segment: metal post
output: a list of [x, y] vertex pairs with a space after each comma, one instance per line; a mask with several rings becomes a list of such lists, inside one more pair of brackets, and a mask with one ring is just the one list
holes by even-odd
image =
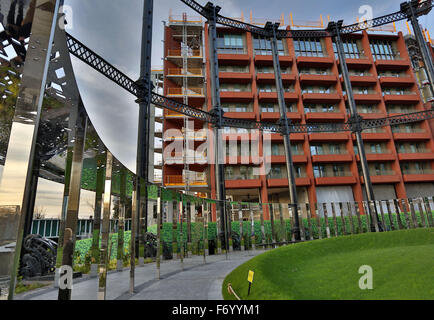
[[[149, 116], [152, 86], [151, 81], [151, 62], [152, 40], [153, 1], [154, 0], [145, 0], [143, 10], [142, 38], [141, 49], [141, 56], [140, 77], [137, 83], [141, 91], [139, 97], [136, 101], [139, 105], [138, 143], [137, 148], [137, 159], [136, 168], [137, 190], [136, 194], [137, 200], [136, 202], [138, 219], [144, 216], [145, 222], [145, 232], [147, 227], [148, 211], [148, 196], [147, 192], [149, 157], [148, 151], [149, 141]], [[141, 213], [141, 195], [145, 188], [144, 197], [144, 201], [143, 216]], [[141, 179], [144, 179], [144, 186], [142, 183]]]
[[[408, 1], [410, 2], [401, 3], [401, 11], [406, 12], [409, 21], [411, 22], [416, 39], [419, 46], [423, 61], [425, 67], [431, 90], [434, 94], [434, 66], [432, 58], [429, 51], [421, 29], [417, 17], [414, 6], [419, 5], [419, 1]], [[422, 14], [426, 14], [429, 12], [425, 12]], [[427, 1], [428, 5], [430, 1]]]
[[289, 123], [286, 114], [286, 106], [284, 96], [284, 90], [281, 76], [281, 72], [277, 44], [276, 30], [279, 26], [279, 23], [272, 24], [271, 22], [267, 22], [265, 28], [273, 31], [273, 37], [270, 39], [272, 51], [277, 93], [280, 113], [280, 119], [282, 131], [282, 135], [284, 139], [284, 145], [286, 157], [286, 163], [288, 179], [289, 195], [294, 218], [294, 228], [293, 232], [296, 240], [300, 240], [300, 228], [298, 212], [298, 202], [296, 188], [296, 179], [293, 162], [291, 149]]
[[215, 139], [214, 143], [215, 161], [215, 178], [217, 198], [217, 206], [219, 213], [221, 222], [220, 226], [221, 230], [225, 237], [225, 248], [228, 252], [228, 236], [225, 229], [226, 221], [226, 210], [224, 201], [226, 198], [225, 190], [224, 163], [220, 159], [219, 154], [223, 155], [222, 141], [221, 140], [220, 133], [222, 126], [222, 120], [223, 112], [221, 108], [218, 62], [218, 57], [216, 45], [217, 38], [216, 25], [216, 17], [221, 8], [218, 6], [214, 6], [212, 3], [208, 2], [205, 8], [208, 12], [208, 23], [210, 64], [211, 86], [211, 95], [213, 110], [217, 120], [214, 125], [214, 135]]
[[[346, 62], [344, 49], [340, 33], [340, 29], [343, 23], [343, 19], [336, 22], [330, 22], [328, 28], [335, 31], [335, 36], [336, 46], [340, 63], [342, 76], [344, 81], [344, 86], [347, 94], [350, 113], [350, 120], [353, 125], [352, 131], [356, 136], [356, 140], [359, 153], [362, 172], [364, 180], [364, 184], [368, 201], [370, 202], [375, 200], [375, 198], [369, 172], [369, 168], [366, 156], [364, 145], [362, 138], [362, 133], [361, 123], [362, 119], [360, 115], [358, 115], [355, 102], [351, 83], [347, 65]], [[370, 228], [373, 233], [375, 230], [373, 214], [375, 214], [378, 227], [380, 231], [384, 231], [379, 223], [378, 214], [375, 207], [372, 213], [372, 208], [368, 206], [369, 213], [371, 217], [371, 221]]]

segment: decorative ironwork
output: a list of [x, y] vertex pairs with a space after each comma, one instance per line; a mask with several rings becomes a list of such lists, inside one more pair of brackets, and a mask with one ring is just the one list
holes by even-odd
[[[342, 27], [339, 32], [343, 34], [348, 34], [364, 30], [370, 28], [378, 27], [387, 24], [406, 19], [409, 17], [404, 5], [400, 11], [365, 21]], [[328, 28], [323, 30], [276, 30], [276, 38], [297, 38], [318, 37], [316, 38], [330, 37], [334, 36], [335, 31], [328, 30]], [[222, 16], [218, 14], [216, 21], [217, 23], [249, 32], [255, 33], [262, 36], [272, 37], [272, 32], [260, 27]], [[433, 6], [433, 0], [421, 2], [412, 0], [409, 5], [413, 6], [417, 16], [427, 14]], [[185, 4], [203, 16], [207, 18], [209, 17], [209, 11], [194, 0], [180, 0]]]
[[43, 237], [38, 234], [31, 234], [26, 237], [23, 242], [23, 247], [24, 253], [21, 264], [20, 273], [24, 278], [29, 278], [37, 276], [43, 276], [55, 272], [55, 267], [57, 251], [57, 244], [53, 241]]

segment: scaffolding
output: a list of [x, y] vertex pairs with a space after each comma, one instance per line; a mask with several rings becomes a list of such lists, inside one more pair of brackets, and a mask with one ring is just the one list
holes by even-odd
[[[174, 15], [170, 12], [168, 26], [171, 30], [171, 36], [174, 41], [171, 46], [167, 48], [167, 52], [166, 61], [170, 62], [169, 66], [166, 70], [166, 78], [172, 82], [171, 86], [167, 88], [167, 96], [180, 99], [185, 104], [197, 103], [197, 99], [205, 99], [205, 75], [203, 53], [203, 22], [202, 17], [190, 16], [185, 13], [181, 15]], [[165, 110], [164, 115], [164, 119], [174, 119], [178, 118], [182, 119], [182, 136], [173, 138], [178, 139], [183, 139], [183, 153], [174, 155], [176, 159], [182, 159], [183, 166], [182, 173], [164, 176], [164, 185], [177, 188], [184, 188], [187, 194], [191, 194], [191, 187], [206, 187], [208, 184], [206, 179], [206, 175], [202, 172], [195, 172], [190, 170], [190, 163], [189, 150], [194, 148], [194, 141], [197, 141], [196, 137], [192, 137], [190, 133], [194, 128], [194, 119], [173, 111]]]

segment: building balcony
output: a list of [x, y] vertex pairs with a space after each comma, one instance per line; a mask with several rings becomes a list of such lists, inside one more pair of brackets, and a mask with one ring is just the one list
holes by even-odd
[[[180, 153], [176, 153], [174, 154], [165, 156], [164, 164], [167, 165], [183, 165], [187, 163], [191, 165], [208, 165], [208, 160], [206, 156], [192, 155], [194, 156], [185, 156], [184, 154]], [[161, 160], [161, 165], [163, 164]]]
[[250, 73], [230, 72], [219, 72], [219, 78], [222, 83], [250, 83], [252, 80], [252, 76]]
[[254, 96], [252, 91], [220, 91], [220, 97], [222, 101], [241, 102], [248, 102], [252, 100]]
[[224, 51], [219, 51], [218, 56], [219, 65], [220, 64], [241, 65], [245, 65], [249, 64], [250, 58], [249, 56], [246, 52], [242, 51], [238, 52], [240, 53], [228, 53], [230, 52], [225, 53]]
[[[201, 141], [206, 141], [207, 139], [207, 134], [205, 130], [201, 130], [199, 131], [193, 133], [195, 134], [189, 133], [188, 136], [188, 140]], [[174, 135], [170, 136], [167, 134], [164, 136], [163, 141], [165, 141], [184, 140], [184, 136], [182, 130], [181, 131], [179, 135]]]
[[[356, 59], [352, 58], [348, 58], [345, 60], [348, 67], [350, 68], [355, 67], [355, 68], [359, 68], [363, 67], [364, 68], [370, 67], [372, 65], [372, 61], [370, 59], [364, 58]], [[339, 59], [338, 62], [339, 64]]]
[[411, 86], [415, 83], [412, 77], [408, 76], [397, 77], [389, 76], [380, 76], [379, 79], [381, 85], [386, 86], [396, 86], [394, 87], [401, 86]]
[[185, 95], [189, 97], [193, 97], [204, 98], [205, 96], [204, 92], [204, 88], [168, 88], [167, 91], [167, 96], [170, 97], [178, 97], [182, 98]]
[[375, 65], [378, 69], [387, 70], [404, 70], [409, 68], [411, 63], [407, 60], [401, 59], [395, 59], [393, 60], [375, 60]]
[[376, 112], [368, 113], [363, 113], [359, 111], [358, 112], [360, 116], [364, 119], [378, 119], [387, 117], [387, 115], [386, 114], [381, 112], [378, 110], [374, 111]]
[[[290, 141], [295, 141], [300, 142], [304, 141], [305, 134], [301, 133], [291, 133], [290, 136]], [[274, 142], [282, 142], [283, 140], [283, 136], [279, 133], [271, 133], [270, 136], [271, 141]]]
[[345, 119], [345, 114], [341, 112], [309, 112], [305, 114], [306, 120], [308, 122], [312, 121], [313, 122], [327, 122], [344, 121]]
[[[366, 152], [366, 157], [368, 162], [388, 161], [393, 161], [395, 160], [395, 156], [388, 150], [383, 151], [385, 152], [379, 153], [370, 153]], [[360, 157], [357, 153], [356, 158], [357, 159], [355, 160], [360, 161]]]
[[434, 181], [434, 171], [429, 169], [425, 170], [402, 170], [403, 178], [404, 182], [430, 182]]
[[400, 132], [395, 129], [393, 132], [393, 136], [395, 140], [402, 140], [406, 141], [419, 140], [430, 140], [432, 137], [429, 133], [422, 129], [418, 130], [414, 130], [408, 131], [403, 130]]
[[226, 176], [225, 179], [225, 187], [228, 189], [241, 189], [260, 188], [261, 186], [261, 181], [259, 177], [255, 176]]
[[[280, 119], [280, 112], [261, 112], [261, 120], [270, 121], [276, 121]], [[301, 121], [302, 116], [301, 115], [300, 113], [296, 112], [287, 112], [286, 114], [288, 119], [290, 119], [296, 121]]]
[[353, 158], [350, 154], [339, 153], [335, 153], [337, 154], [330, 154], [312, 155], [312, 162], [317, 163], [335, 163], [352, 162]]
[[[376, 184], [389, 183], [396, 183], [400, 182], [400, 177], [395, 171], [389, 170], [388, 170], [377, 172], [374, 170], [369, 170], [371, 181], [371, 182]], [[364, 183], [364, 179], [362, 174], [360, 174], [360, 179], [361, 183]]]
[[199, 68], [189, 68], [186, 70], [185, 70], [182, 68], [168, 68], [167, 77], [174, 77], [172, 76], [181, 77], [185, 77], [183, 76], [192, 77], [202, 77], [204, 76], [203, 71], [203, 69]]
[[434, 152], [433, 152], [429, 150], [421, 150], [420, 152], [414, 153], [409, 153], [411, 152], [405, 153], [399, 153], [398, 155], [398, 159], [401, 161], [410, 161], [429, 160], [434, 160]]
[[[362, 132], [362, 139], [365, 141], [384, 141], [389, 140], [391, 139], [391, 135], [385, 131], [381, 132], [374, 132], [376, 133], [368, 132]], [[353, 140], [356, 140], [355, 135], [353, 135]]]
[[302, 98], [304, 102], [330, 103], [335, 103], [339, 102], [342, 98], [343, 97], [339, 94], [335, 92], [330, 92], [332, 93], [302, 93]]
[[[255, 65], [269, 66], [273, 66], [273, 59], [272, 55], [255, 55], [254, 58]], [[282, 67], [291, 66], [293, 63], [293, 57], [289, 56], [281, 55], [279, 57], [280, 66]]]
[[346, 141], [350, 138], [349, 137], [348, 133], [312, 133], [308, 135], [309, 139], [309, 141], [320, 142], [339, 141]]
[[[182, 50], [180, 49], [169, 49], [168, 52], [167, 57], [171, 57], [182, 58]], [[188, 55], [187, 58], [203, 58], [202, 51], [200, 50], [191, 50]]]
[[246, 155], [248, 156], [234, 155], [226, 155], [225, 160], [225, 164], [229, 165], [246, 164], [256, 164], [260, 163], [260, 159], [261, 160], [259, 156], [252, 156]]
[[322, 75], [312, 74], [300, 74], [299, 78], [301, 83], [304, 84], [333, 84], [337, 82], [338, 78], [335, 74]]
[[414, 93], [408, 94], [384, 94], [384, 101], [387, 103], [416, 103], [420, 101], [419, 96], [415, 91]]
[[296, 59], [297, 65], [301, 67], [328, 67], [332, 66], [334, 62], [334, 58], [332, 57], [314, 57], [302, 56], [298, 56]]
[[315, 184], [318, 185], [347, 185], [354, 184], [357, 182], [356, 177], [353, 176], [351, 172], [346, 172], [341, 176], [320, 177], [315, 178]]
[[224, 115], [224, 117], [238, 119], [242, 119], [255, 120], [256, 118], [256, 113], [254, 112], [225, 112]]
[[[267, 187], [271, 188], [274, 187], [287, 187], [288, 185], [288, 179], [285, 175], [283, 178], [281, 174], [280, 176], [268, 176], [267, 179]], [[310, 179], [307, 177], [296, 177], [296, 186], [310, 186], [311, 184]]]
[[[378, 93], [372, 92], [374, 93], [364, 94], [354, 94], [354, 100], [359, 103], [377, 103], [381, 102], [382, 97], [380, 93]], [[344, 95], [345, 100], [347, 101], [348, 99], [347, 95]]]
[[[377, 82], [377, 78], [374, 76], [361, 76], [351, 75], [350, 78], [351, 84], [357, 86], [371, 86], [376, 84]], [[340, 79], [341, 83], [343, 83], [343, 79], [341, 76]]]
[[186, 182], [188, 186], [195, 187], [203, 187], [208, 185], [208, 183], [206, 179], [206, 175], [203, 173], [199, 174], [198, 174], [194, 177], [189, 177], [187, 180], [185, 176], [179, 175], [165, 175], [164, 178], [164, 182], [165, 186], [169, 186], [179, 187], [186, 186]]
[[[286, 156], [282, 154], [283, 155], [269, 155], [265, 157], [266, 162], [276, 164], [280, 163], [282, 164], [286, 163]], [[292, 154], [293, 162], [296, 163], [307, 163], [308, 161], [307, 156], [303, 154], [294, 154], [294, 151]]]
[[[278, 97], [277, 92], [269, 92], [259, 91], [258, 95], [259, 101], [264, 102], [276, 102], [278, 101]], [[291, 101], [293, 102], [298, 101], [299, 96], [297, 93], [293, 92], [285, 92], [284, 95], [285, 101]]]
[[[259, 83], [270, 83], [275, 84], [275, 74], [273, 73], [262, 73], [258, 72], [256, 75], [256, 81]], [[290, 83], [295, 82], [296, 78], [294, 74], [292, 74], [282, 73], [281, 75], [283, 84], [284, 83]]]

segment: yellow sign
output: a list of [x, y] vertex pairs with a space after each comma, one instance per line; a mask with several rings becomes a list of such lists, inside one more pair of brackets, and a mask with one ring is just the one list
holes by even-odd
[[253, 281], [254, 271], [249, 270], [248, 278], [248, 282], [252, 283]]

